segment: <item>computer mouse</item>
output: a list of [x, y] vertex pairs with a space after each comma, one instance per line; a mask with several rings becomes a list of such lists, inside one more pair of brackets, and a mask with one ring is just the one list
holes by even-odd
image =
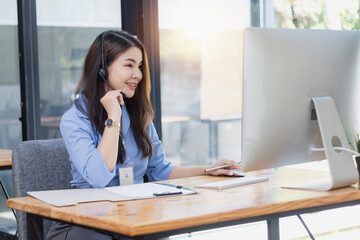
[[247, 173], [240, 170], [235, 169], [231, 169], [230, 171], [230, 175], [232, 172], [233, 176], [238, 176], [242, 177], [247, 175]]

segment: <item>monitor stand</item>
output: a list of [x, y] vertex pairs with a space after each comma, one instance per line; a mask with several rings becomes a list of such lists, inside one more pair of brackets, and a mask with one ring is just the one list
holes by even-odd
[[334, 150], [333, 147], [338, 147], [351, 148], [345, 135], [344, 130], [333, 100], [330, 96], [324, 96], [320, 97], [316, 97], [312, 98], [315, 108], [319, 125], [321, 136], [325, 151], [325, 155], [328, 160], [330, 179], [300, 182], [283, 186], [281, 188], [289, 188], [311, 190], [329, 190], [348, 186], [357, 183], [359, 179], [359, 175], [352, 156], [351, 153], [337, 150]]

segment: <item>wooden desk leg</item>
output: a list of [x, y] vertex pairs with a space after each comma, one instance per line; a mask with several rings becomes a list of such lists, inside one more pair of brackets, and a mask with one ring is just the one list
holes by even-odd
[[280, 239], [279, 232], [279, 218], [272, 218], [267, 220], [267, 224], [268, 240], [278, 240]]
[[27, 218], [27, 230], [28, 240], [42, 240], [44, 239], [43, 232], [43, 218], [39, 216], [32, 214], [28, 213], [26, 214]]

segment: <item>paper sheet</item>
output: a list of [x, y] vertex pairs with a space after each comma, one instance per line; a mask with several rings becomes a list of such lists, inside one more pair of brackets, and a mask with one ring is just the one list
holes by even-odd
[[114, 193], [120, 194], [129, 197], [136, 199], [139, 198], [150, 198], [154, 197], [154, 193], [171, 193], [182, 192], [183, 195], [191, 194], [196, 193], [196, 192], [182, 188], [176, 188], [176, 186], [172, 186], [155, 183], [145, 183], [143, 184], [138, 184], [123, 186], [117, 186], [104, 188], [104, 189]]
[[88, 189], [70, 189], [60, 190], [40, 191], [26, 192], [30, 195], [40, 200], [51, 204], [57, 206], [65, 206], [74, 205], [78, 203], [84, 202], [103, 201], [107, 200], [112, 201], [120, 201], [131, 200], [132, 198], [127, 197], [117, 194], [112, 193], [103, 189], [95, 188]]

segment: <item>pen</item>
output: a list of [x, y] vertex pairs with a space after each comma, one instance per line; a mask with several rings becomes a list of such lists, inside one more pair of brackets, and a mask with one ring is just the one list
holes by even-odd
[[207, 169], [204, 170], [205, 174], [206, 173], [210, 171], [213, 171], [219, 169], [230, 167], [232, 165], [225, 164], [227, 165], [223, 165], [211, 168]]
[[[207, 173], [207, 172], [219, 169], [230, 167], [232, 165], [226, 164], [224, 165], [223, 165], [207, 169], [204, 170], [205, 173]], [[241, 165], [241, 162], [237, 162], [238, 165]]]
[[178, 192], [169, 192], [157, 193], [153, 193], [154, 196], [164, 196], [173, 195], [177, 195], [182, 194], [182, 191]]

